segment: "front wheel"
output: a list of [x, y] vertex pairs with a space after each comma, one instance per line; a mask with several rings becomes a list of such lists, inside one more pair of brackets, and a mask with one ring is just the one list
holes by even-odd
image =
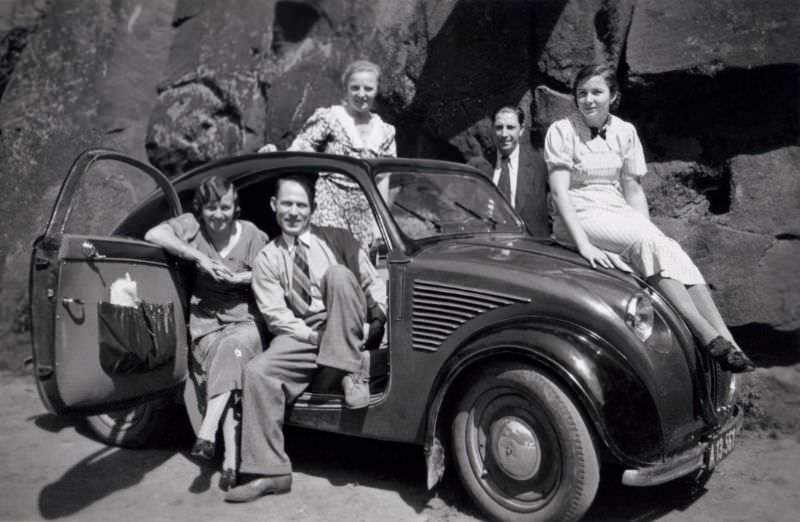
[[163, 423], [164, 419], [165, 401], [161, 399], [156, 399], [132, 407], [108, 413], [86, 417], [87, 423], [94, 434], [103, 442], [110, 445], [132, 448], [137, 448], [145, 446]]
[[476, 375], [458, 404], [452, 427], [452, 444], [458, 471], [464, 486], [481, 509], [493, 519], [504, 521], [560, 521], [577, 520], [587, 511], [595, 496], [599, 482], [599, 462], [591, 435], [579, 411], [567, 394], [553, 381], [525, 364], [492, 364]]

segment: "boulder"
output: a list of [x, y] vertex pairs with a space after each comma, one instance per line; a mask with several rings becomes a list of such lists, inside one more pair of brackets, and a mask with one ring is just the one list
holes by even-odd
[[[618, 0], [610, 2], [606, 0], [569, 0], [556, 3], [561, 9], [554, 26], [548, 33], [547, 43], [538, 59], [538, 69], [545, 76], [567, 92], [571, 89], [572, 80], [578, 69], [585, 65], [593, 63], [605, 63], [618, 66], [625, 43], [625, 36], [632, 16], [635, 0]], [[548, 12], [555, 3], [549, 1], [535, 4], [535, 12], [543, 11]]]
[[538, 85], [534, 91], [534, 115], [533, 120], [543, 134], [552, 123], [567, 116], [576, 110], [573, 98], [570, 94], [561, 93], [545, 85]]
[[[167, 1], [152, 5], [124, 0], [91, 2], [67, 1], [49, 3], [47, 14], [36, 32], [29, 37], [0, 104], [0, 187], [7, 197], [0, 199], [0, 214], [4, 224], [0, 231], [0, 334], [26, 320], [17, 316], [26, 313], [27, 274], [31, 243], [43, 229], [62, 181], [70, 164], [82, 150], [92, 147], [111, 147], [145, 160], [144, 141], [148, 115], [154, 102], [155, 82], [165, 64], [171, 38], [170, 24], [174, 3]], [[115, 209], [110, 204], [105, 212], [93, 216], [96, 224], [114, 220]]]
[[649, 75], [684, 70], [689, 70], [712, 75], [730, 67], [749, 68], [773, 64], [800, 63], [800, 10], [796, 2], [783, 0], [722, 0], [713, 2], [690, 0], [639, 0], [636, 4], [627, 40], [626, 60], [631, 75]]
[[707, 221], [687, 221], [664, 218], [654, 220], [665, 233], [679, 241], [700, 269], [713, 291], [714, 297], [727, 323], [734, 326], [760, 323], [778, 330], [796, 330], [800, 328], [800, 278], [794, 277], [796, 260], [800, 254], [800, 242], [793, 240], [781, 240], [771, 236], [741, 231]]
[[722, 191], [726, 197], [728, 193], [727, 186], [728, 180], [719, 171], [696, 162], [676, 161], [656, 162], [648, 163], [648, 173], [642, 181], [652, 216], [689, 219], [707, 217], [718, 200], [717, 195]]
[[725, 220], [728, 225], [737, 229], [777, 236], [789, 236], [800, 239], [800, 147], [794, 146], [755, 155], [740, 155], [732, 158], [729, 165], [733, 187], [732, 207]]

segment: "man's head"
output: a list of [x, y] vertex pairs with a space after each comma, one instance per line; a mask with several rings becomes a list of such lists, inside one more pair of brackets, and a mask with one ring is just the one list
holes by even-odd
[[499, 154], [505, 157], [512, 153], [517, 146], [524, 127], [524, 113], [520, 108], [512, 106], [503, 106], [494, 111], [492, 119], [494, 134], [494, 140]]
[[276, 192], [270, 201], [270, 205], [276, 216], [276, 220], [282, 232], [286, 235], [296, 237], [308, 228], [310, 221], [310, 216], [314, 208], [314, 198], [313, 191], [308, 181], [300, 177], [292, 176], [287, 176], [279, 179], [276, 186]]

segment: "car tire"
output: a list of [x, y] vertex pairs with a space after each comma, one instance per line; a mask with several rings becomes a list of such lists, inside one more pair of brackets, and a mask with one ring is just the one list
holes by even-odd
[[87, 424], [95, 435], [104, 443], [111, 445], [129, 448], [139, 448], [148, 444], [154, 435], [163, 424], [166, 402], [162, 399], [156, 399], [133, 407], [103, 414], [86, 417]]
[[586, 423], [570, 397], [552, 380], [525, 364], [492, 364], [473, 377], [464, 395], [458, 402], [452, 425], [452, 448], [461, 481], [477, 505], [492, 519], [504, 521], [564, 521], [580, 519], [592, 503], [599, 484], [600, 466], [594, 443]]

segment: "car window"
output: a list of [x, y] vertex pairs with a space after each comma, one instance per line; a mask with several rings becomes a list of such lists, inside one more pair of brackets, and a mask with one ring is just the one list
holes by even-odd
[[113, 233], [116, 225], [135, 207], [142, 202], [156, 190], [156, 184], [150, 177], [133, 166], [113, 160], [101, 159], [92, 164], [80, 179], [80, 184], [71, 201], [69, 214], [66, 220], [64, 231], [68, 233], [105, 236]]
[[415, 171], [411, 172], [381, 172], [376, 175], [376, 183], [386, 188], [382, 191], [395, 221], [404, 234], [413, 239], [423, 239], [456, 234], [500, 232], [522, 232], [522, 226], [508, 204], [487, 180], [478, 176], [454, 172]]

